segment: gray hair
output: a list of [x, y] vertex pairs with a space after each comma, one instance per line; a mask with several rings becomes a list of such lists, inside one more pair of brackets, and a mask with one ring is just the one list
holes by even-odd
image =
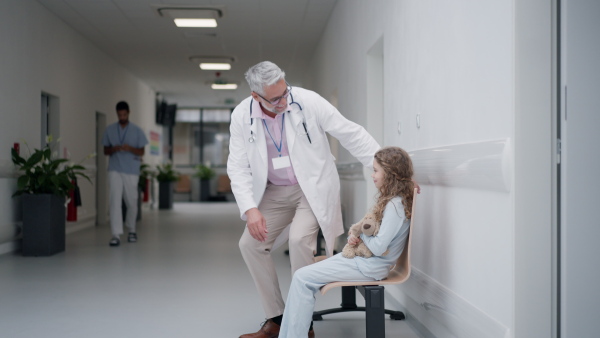
[[264, 95], [264, 86], [270, 86], [281, 80], [285, 78], [285, 72], [272, 62], [268, 61], [263, 61], [249, 68], [247, 72], [245, 73], [245, 77], [252, 91], [262, 95]]

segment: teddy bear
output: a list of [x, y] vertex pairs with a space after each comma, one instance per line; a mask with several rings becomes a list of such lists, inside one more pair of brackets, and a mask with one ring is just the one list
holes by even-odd
[[[379, 232], [380, 226], [380, 222], [376, 221], [374, 214], [369, 212], [357, 223], [352, 225], [349, 230], [348, 235], [353, 235], [359, 237], [361, 233], [363, 233], [368, 236], [375, 236]], [[368, 258], [374, 255], [362, 241], [355, 245], [346, 244], [342, 251], [342, 255], [347, 258], [352, 258], [356, 256], [360, 256]]]

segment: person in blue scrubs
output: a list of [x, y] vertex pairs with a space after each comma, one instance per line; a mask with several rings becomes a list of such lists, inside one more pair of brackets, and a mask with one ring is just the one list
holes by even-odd
[[127, 208], [125, 224], [129, 231], [128, 242], [137, 242], [136, 224], [138, 192], [138, 185], [141, 162], [141, 158], [144, 154], [144, 148], [148, 141], [142, 129], [128, 120], [130, 112], [128, 103], [124, 101], [119, 101], [116, 106], [118, 122], [107, 126], [103, 136], [104, 154], [109, 156], [108, 176], [110, 193], [109, 199], [110, 209], [110, 219], [112, 235], [109, 245], [115, 247], [120, 245], [120, 235], [123, 234], [122, 201], [124, 201]]

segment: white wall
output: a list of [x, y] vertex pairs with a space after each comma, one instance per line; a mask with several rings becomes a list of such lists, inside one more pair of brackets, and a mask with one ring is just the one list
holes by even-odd
[[[418, 225], [415, 230], [413, 260], [415, 273], [407, 285], [390, 289], [391, 305], [402, 303], [423, 332], [440, 337], [504, 337], [513, 335], [515, 307], [514, 288], [514, 193], [510, 179], [514, 173], [512, 140], [515, 132], [515, 9], [511, 1], [463, 1], [442, 2], [385, 0], [373, 1], [346, 0], [338, 2], [312, 62], [314, 68], [306, 82], [325, 97], [336, 91], [339, 95], [338, 108], [348, 118], [366, 126], [367, 55], [378, 39], [383, 38], [384, 81], [384, 145], [396, 145], [412, 151], [493, 140], [509, 140], [507, 148], [508, 189], [504, 191], [435, 185], [423, 185], [417, 215]], [[340, 150], [340, 159], [343, 163], [356, 161], [344, 150]], [[426, 167], [426, 163], [415, 163], [416, 170]], [[420, 129], [416, 125], [416, 114], [420, 114]]]
[[[5, 151], [0, 152], [0, 205], [11, 205], [11, 195], [14, 190], [14, 173], [8, 149], [15, 142], [21, 142], [21, 152], [26, 151], [25, 142], [32, 148], [41, 146], [40, 94], [44, 91], [60, 99], [60, 117], [61, 155], [65, 146], [69, 150], [72, 159], [78, 161], [95, 151], [95, 112], [105, 113], [109, 124], [116, 121], [115, 104], [120, 100], [128, 100], [131, 110], [130, 120], [139, 125], [147, 132], [151, 129], [161, 131], [154, 125], [154, 91], [95, 47], [36, 2], [31, 0], [5, 0], [0, 2], [0, 102], [2, 121], [0, 125], [0, 143]], [[88, 183], [80, 182], [83, 204], [79, 211], [79, 217], [90, 218], [95, 217], [95, 188]], [[12, 212], [0, 214], [0, 234], [8, 234], [0, 239], [0, 245], [10, 237], [20, 216], [13, 207]], [[94, 158], [84, 163], [89, 166], [91, 175], [95, 175]], [[149, 155], [145, 160], [158, 161]]]

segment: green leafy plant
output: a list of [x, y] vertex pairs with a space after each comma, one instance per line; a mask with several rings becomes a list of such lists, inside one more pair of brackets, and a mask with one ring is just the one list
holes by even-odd
[[216, 174], [214, 170], [209, 167], [201, 164], [196, 166], [196, 171], [194, 175], [194, 177], [198, 177], [202, 180], [207, 180], [213, 178]]
[[[80, 164], [73, 164], [67, 159], [57, 158], [56, 153], [53, 154], [51, 147], [52, 137], [48, 136], [46, 140], [48, 145], [41, 149], [35, 149], [32, 154], [28, 147], [29, 157], [24, 157], [20, 156], [15, 149], [11, 149], [12, 157], [12, 162], [16, 165], [18, 170], [22, 174], [18, 177], [17, 186], [17, 191], [12, 195], [15, 196], [26, 194], [53, 194], [68, 197], [70, 190], [74, 188], [72, 181], [78, 177], [82, 177], [86, 179], [91, 183], [89, 177], [84, 174], [85, 167]], [[96, 156], [92, 154], [87, 157], [83, 160]]]
[[138, 187], [143, 190], [146, 186], [146, 182], [154, 176], [154, 173], [150, 170], [150, 166], [148, 164], [144, 163], [140, 165], [140, 172], [138, 184]]
[[166, 182], [177, 181], [179, 177], [179, 173], [177, 172], [173, 169], [173, 165], [171, 163], [167, 162], [156, 166], [158, 173], [155, 178], [160, 182]]

